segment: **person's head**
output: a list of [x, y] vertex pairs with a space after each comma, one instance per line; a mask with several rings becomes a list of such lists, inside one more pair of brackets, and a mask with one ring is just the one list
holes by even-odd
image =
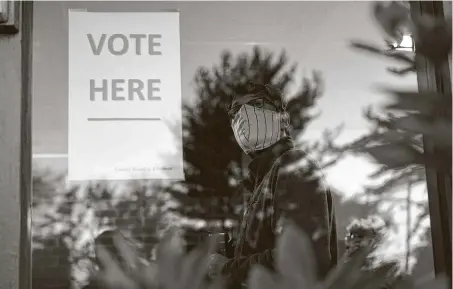
[[280, 92], [269, 85], [254, 84], [250, 83], [245, 92], [235, 95], [228, 110], [232, 128], [237, 142], [244, 152], [248, 154], [254, 154], [264, 150], [277, 142], [285, 136], [289, 136], [288, 132], [289, 118], [283, 98]]

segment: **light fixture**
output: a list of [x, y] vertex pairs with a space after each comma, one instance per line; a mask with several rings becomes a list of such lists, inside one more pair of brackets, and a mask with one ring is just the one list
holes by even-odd
[[391, 50], [402, 51], [407, 51], [414, 52], [415, 50], [415, 46], [413, 38], [411, 35], [403, 35], [403, 36], [400, 42], [389, 43]]

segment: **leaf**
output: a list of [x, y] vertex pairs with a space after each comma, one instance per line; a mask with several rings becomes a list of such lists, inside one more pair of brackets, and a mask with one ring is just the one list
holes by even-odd
[[305, 234], [293, 223], [289, 222], [286, 226], [282, 234], [278, 240], [276, 251], [276, 265], [281, 275], [282, 275], [286, 278], [290, 278], [294, 280], [296, 284], [302, 288], [308, 288], [315, 283], [317, 273], [316, 272], [316, 263], [313, 251], [309, 237]]
[[219, 238], [217, 237], [208, 238], [204, 245], [199, 247], [195, 249], [190, 252], [185, 256], [183, 261], [182, 272], [178, 288], [196, 289], [203, 288], [204, 283], [204, 279], [208, 272], [208, 262], [209, 258], [216, 250]]
[[[416, 183], [424, 182], [426, 177], [425, 170], [424, 166], [418, 165], [420, 166], [411, 166], [410, 168], [400, 171], [396, 172], [388, 179], [382, 184], [374, 186], [366, 186], [366, 193], [368, 194], [381, 195], [387, 193], [393, 192], [399, 190], [403, 187], [407, 186], [409, 181]], [[374, 178], [385, 172], [389, 172], [388, 167], [383, 167], [383, 168], [369, 177]]]
[[106, 248], [100, 246], [96, 248], [96, 255], [98, 259], [102, 265], [104, 269], [97, 274], [96, 279], [107, 288], [114, 289], [130, 288], [131, 289], [138, 289], [139, 287], [137, 280], [131, 279], [124, 271], [111, 254]]
[[388, 143], [392, 143], [395, 142], [400, 141], [406, 137], [407, 137], [407, 135], [398, 131], [394, 130], [388, 130], [384, 132], [375, 136], [377, 140]]
[[353, 49], [354, 48], [366, 51], [372, 53], [379, 54], [383, 54], [383, 50], [382, 50], [371, 44], [369, 44], [359, 41], [351, 41], [351, 45]]
[[159, 269], [156, 263], [152, 262], [141, 268], [141, 269], [139, 273], [141, 275], [137, 277], [144, 286], [141, 286], [141, 288], [153, 289], [157, 289], [159, 288], [158, 279]]
[[390, 37], [397, 42], [400, 42], [405, 31], [404, 30], [407, 26], [410, 20], [410, 9], [406, 6], [401, 4], [400, 1], [392, 1], [390, 4], [382, 2], [375, 2], [373, 9], [373, 15], [376, 20], [385, 33]]
[[256, 265], [252, 267], [248, 277], [247, 284], [249, 289], [282, 289], [276, 278], [275, 274], [274, 274], [269, 270], [259, 265]]
[[408, 55], [407, 53], [395, 51], [396, 50], [386, 50], [385, 52], [384, 50], [384, 55], [389, 58], [403, 62], [409, 65], [415, 69], [415, 60], [414, 55], [410, 54]]
[[221, 278], [217, 278], [216, 280], [213, 280], [213, 282], [210, 282], [207, 287], [209, 289], [224, 289], [226, 288], [225, 284], [225, 280]]
[[412, 72], [416, 72], [416, 68], [415, 65], [411, 65], [411, 66], [404, 68], [399, 68], [401, 69], [395, 68], [387, 68], [388, 71], [398, 76], [404, 76]]
[[452, 48], [452, 32], [451, 19], [434, 18], [427, 15], [420, 16], [414, 16], [413, 20], [415, 28], [413, 34], [417, 53], [420, 53], [435, 62], [446, 60]]
[[441, 147], [452, 148], [452, 122], [444, 119], [436, 119], [432, 121], [426, 119], [417, 114], [413, 114], [407, 116], [398, 118], [394, 120], [394, 125], [398, 128], [410, 131], [416, 133], [421, 134], [433, 141], [436, 145]]
[[173, 288], [172, 285], [174, 284], [176, 276], [180, 276], [182, 271], [182, 262], [184, 243], [181, 238], [178, 231], [172, 229], [166, 234], [159, 244], [157, 248], [157, 262], [159, 270], [158, 278], [159, 280], [159, 284], [165, 288]]
[[384, 106], [384, 108], [390, 111], [413, 112], [415, 112], [423, 114], [427, 116], [431, 116], [433, 115], [434, 105], [428, 101], [424, 100], [410, 99], [399, 99], [396, 101], [391, 103]]
[[351, 41], [351, 46], [356, 49], [361, 50], [368, 53], [376, 54], [376, 55], [388, 58], [402, 62], [411, 66], [414, 66], [415, 64], [414, 58], [403, 53], [392, 51], [385, 50], [378, 48], [374, 45], [365, 43], [361, 41]]
[[398, 289], [414, 289], [415, 285], [414, 277], [403, 275], [402, 276], [398, 276], [392, 285], [393, 288]]
[[338, 264], [328, 275], [322, 287], [326, 289], [337, 289], [352, 288], [364, 278], [364, 274], [361, 270], [370, 251], [370, 248], [365, 248], [361, 251], [355, 256], [349, 260], [347, 260], [347, 256], [345, 256], [340, 260]]
[[363, 149], [361, 151], [370, 155], [378, 162], [388, 167], [393, 169], [415, 164], [424, 164], [424, 158], [423, 154], [408, 146], [403, 144], [395, 143], [390, 143], [392, 144], [379, 145]]
[[409, 90], [398, 90], [380, 87], [379, 86], [378, 90], [385, 93], [392, 95], [393, 99], [392, 103], [385, 106], [385, 108], [390, 110], [413, 111], [421, 113], [428, 116], [432, 116], [435, 110], [440, 106], [445, 105], [443, 100], [445, 99], [441, 94], [436, 92], [430, 91], [421, 92]]
[[375, 269], [370, 272], [363, 272], [363, 274], [357, 283], [353, 288], [362, 289], [370, 289], [381, 288], [386, 282], [388, 278], [390, 273], [394, 270], [397, 265], [396, 263], [389, 263], [380, 266], [376, 269]]
[[179, 231], [175, 230], [171, 230], [158, 245], [157, 263], [159, 268], [159, 273], [158, 277], [160, 286], [164, 288], [187, 289], [197, 289], [212, 288], [219, 288], [223, 281], [218, 279], [214, 284], [208, 284], [205, 279], [208, 272], [208, 262], [209, 258], [215, 251], [219, 242], [219, 237], [208, 238], [204, 245], [198, 247], [191, 251], [187, 255], [183, 252], [185, 247]]

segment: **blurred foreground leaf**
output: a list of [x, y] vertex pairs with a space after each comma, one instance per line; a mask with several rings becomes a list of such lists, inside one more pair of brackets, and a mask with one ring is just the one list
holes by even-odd
[[352, 41], [351, 43], [351, 47], [355, 49], [360, 50], [364, 52], [370, 53], [389, 58], [393, 60], [399, 61], [402, 62], [407, 65], [415, 65], [414, 57], [410, 55], [408, 55], [402, 52], [392, 51], [381, 49], [377, 47], [373, 44], [369, 44], [361, 41]]
[[406, 33], [410, 25], [410, 11], [408, 6], [404, 5], [403, 1], [379, 2], [375, 1], [373, 7], [373, 15], [375, 19], [386, 34], [392, 40], [396, 42], [401, 42], [403, 37]]
[[[257, 265], [252, 268], [247, 284], [248, 289], [367, 289], [385, 288], [388, 278], [394, 269], [394, 264], [385, 264], [373, 270], [363, 270], [366, 259], [372, 248], [365, 247], [351, 259], [344, 258], [325, 280], [316, 281], [314, 255], [308, 237], [297, 227], [290, 223], [284, 230], [277, 243], [275, 260], [277, 272], [271, 272], [263, 267]], [[172, 230], [160, 243], [158, 251], [158, 259], [156, 263], [133, 266], [123, 269], [110, 258], [106, 249], [102, 254], [101, 259], [105, 262], [104, 281], [108, 289], [131, 289], [135, 288], [146, 289], [224, 289], [222, 279], [215, 280], [209, 283], [206, 278], [208, 257], [214, 252], [216, 240], [212, 239], [205, 244], [187, 254], [183, 252], [183, 242], [180, 235]], [[429, 284], [421, 284], [417, 288], [410, 278], [392, 283], [392, 289], [414, 289], [423, 288], [444, 289], [448, 289], [448, 282], [444, 279], [429, 280]], [[127, 249], [126, 244], [118, 244], [121, 255], [128, 254], [126, 259], [133, 262], [139, 258], [134, 251]], [[111, 270], [110, 274], [105, 274], [107, 270]]]
[[424, 15], [425, 16], [412, 17], [414, 28], [412, 32], [414, 37], [416, 51], [422, 54], [428, 58], [435, 62], [442, 61], [448, 56], [452, 48], [452, 21], [450, 16], [448, 19], [437, 19]]
[[388, 144], [380, 145], [362, 149], [361, 151], [369, 154], [380, 163], [392, 169], [397, 168], [403, 167], [407, 166], [411, 164], [420, 164], [424, 163], [424, 157], [422, 153], [407, 145], [399, 143], [392, 143]]
[[419, 114], [412, 114], [404, 117], [397, 118], [394, 122], [397, 128], [406, 130], [412, 132], [416, 134], [421, 134], [426, 137], [433, 141], [436, 146], [440, 147], [444, 147], [451, 148], [452, 144], [452, 125], [451, 121], [446, 120], [442, 119], [438, 119], [430, 120], [423, 117]]
[[177, 232], [173, 231], [163, 239], [158, 248], [157, 262], [159, 270], [158, 281], [160, 288], [177, 289], [220, 289], [222, 285], [222, 280], [220, 279], [213, 283], [207, 282], [206, 277], [208, 271], [208, 262], [209, 258], [216, 250], [218, 238], [210, 238], [201, 246], [185, 254], [184, 250], [183, 239]]
[[379, 288], [385, 282], [385, 278], [390, 270], [390, 266], [381, 268], [373, 272], [365, 272], [361, 270], [365, 263], [367, 255], [370, 251], [366, 248], [348, 261], [345, 259], [330, 273], [326, 279], [320, 282], [316, 280], [316, 264], [311, 246], [308, 237], [295, 225], [289, 224], [284, 230], [278, 241], [276, 252], [276, 261], [277, 273], [274, 273], [260, 266], [255, 266], [250, 273], [248, 283], [248, 289], [290, 289], [299, 288], [303, 289], [307, 288], [351, 289], [368, 289]]

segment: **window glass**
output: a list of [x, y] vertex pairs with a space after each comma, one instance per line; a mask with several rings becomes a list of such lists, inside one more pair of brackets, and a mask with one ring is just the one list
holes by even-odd
[[[245, 196], [234, 195], [238, 182], [247, 172], [250, 159], [242, 153], [234, 140], [227, 113], [217, 107], [220, 98], [209, 95], [202, 68], [206, 69], [215, 80], [230, 81], [237, 73], [253, 79], [253, 73], [275, 69], [282, 51], [286, 53], [287, 64], [276, 70], [275, 75], [266, 75], [274, 84], [283, 73], [291, 73], [291, 65], [297, 65], [288, 84], [282, 90], [285, 97], [300, 96], [306, 103], [288, 101], [294, 139], [324, 167], [325, 181], [334, 193], [340, 251], [344, 253], [347, 228], [353, 220], [377, 215], [386, 222], [388, 231], [379, 254], [383, 260], [398, 259], [402, 269], [420, 278], [433, 275], [433, 263], [425, 173], [422, 168], [410, 168], [410, 172], [387, 171], [377, 175], [380, 168], [367, 156], [348, 151], [343, 154], [330, 150], [329, 139], [338, 148], [343, 148], [372, 133], [376, 123], [364, 116], [365, 109], [371, 106], [376, 113], [389, 96], [375, 88], [380, 85], [409, 89], [417, 89], [416, 77], [414, 73], [399, 78], [387, 70], [395, 63], [352, 49], [350, 40], [362, 40], [386, 48], [382, 33], [370, 15], [371, 4], [365, 2], [265, 2], [63, 2], [38, 1], [34, 5], [33, 98], [33, 289], [49, 288], [50, 284], [61, 286], [73, 285], [81, 289], [87, 283], [92, 265], [94, 237], [106, 229], [119, 228], [135, 240], [148, 258], [154, 258], [153, 248], [166, 228], [175, 225], [190, 227], [187, 239], [194, 244], [216, 226], [228, 231], [237, 218], [236, 206], [229, 206], [228, 199]], [[182, 219], [171, 210], [176, 204], [167, 180], [109, 181], [86, 181], [75, 183], [67, 181], [68, 157], [68, 9], [85, 9], [91, 12], [143, 12], [180, 11], [181, 81], [183, 102], [195, 106], [198, 110], [183, 109], [183, 121], [192, 121], [183, 130], [186, 183], [172, 184], [172, 191], [191, 194], [191, 202], [184, 205]], [[311, 73], [319, 70], [321, 83], [318, 92], [314, 89], [310, 100], [300, 94], [305, 77], [315, 89], [317, 78]], [[266, 64], [267, 53], [272, 56], [273, 66]], [[216, 199], [208, 197], [216, 193], [225, 194]], [[238, 66], [235, 73], [225, 63]], [[231, 58], [221, 58], [225, 50]], [[254, 47], [261, 47], [260, 53], [254, 52]]]

